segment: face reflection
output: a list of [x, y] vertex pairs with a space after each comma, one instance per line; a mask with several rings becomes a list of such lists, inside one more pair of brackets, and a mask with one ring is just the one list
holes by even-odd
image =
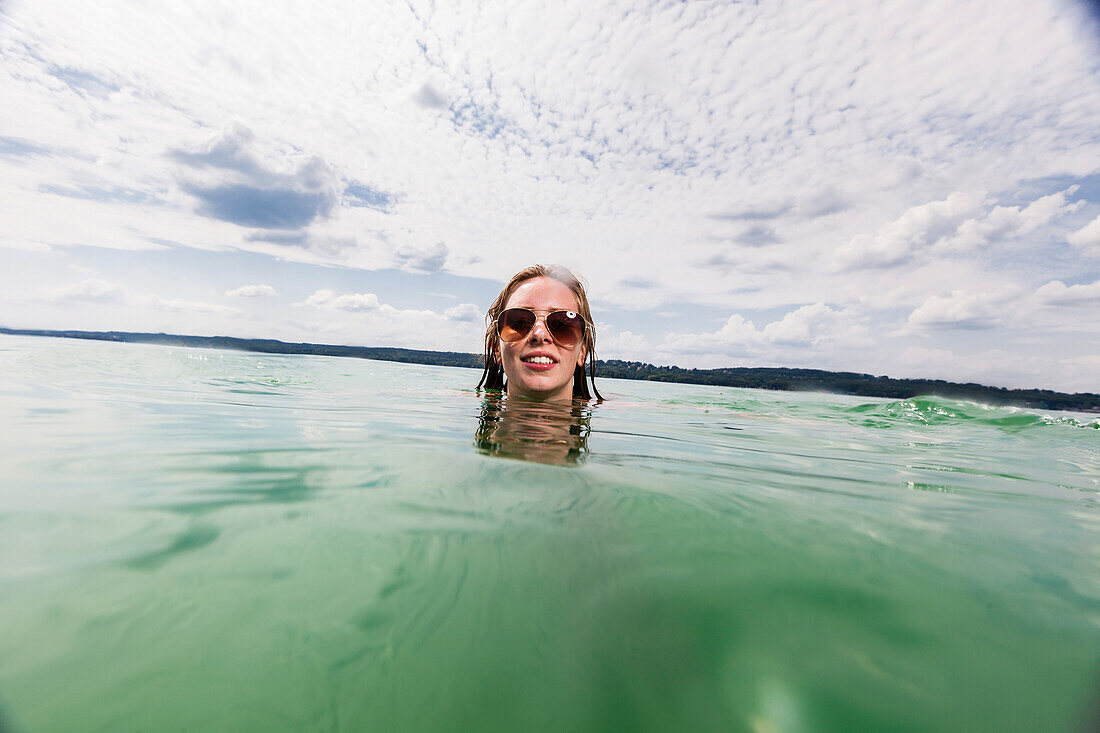
[[[497, 340], [498, 354], [507, 379], [507, 392], [509, 396], [544, 401], [568, 401], [572, 399], [574, 369], [584, 362], [585, 354], [583, 342], [571, 348], [564, 348], [556, 343], [547, 329], [544, 318], [540, 317], [531, 331], [524, 339], [510, 343]], [[526, 281], [519, 285], [506, 302], [505, 308], [521, 307], [530, 309], [541, 315], [553, 310], [579, 310], [575, 295], [565, 284], [551, 278], [537, 277]], [[530, 359], [541, 356], [549, 358], [553, 364], [531, 363]]]
[[577, 465], [583, 461], [587, 453], [587, 438], [590, 431], [589, 417], [591, 413], [585, 405], [580, 407], [570, 402], [540, 402], [524, 400], [501, 400], [499, 396], [488, 396], [483, 404], [481, 418], [475, 438], [480, 452], [489, 455], [555, 465]]

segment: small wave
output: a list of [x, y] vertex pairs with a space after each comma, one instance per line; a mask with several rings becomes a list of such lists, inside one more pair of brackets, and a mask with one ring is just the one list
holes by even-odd
[[1033, 412], [1025, 408], [988, 405], [972, 401], [958, 400], [935, 396], [919, 396], [912, 398], [884, 403], [869, 403], [846, 408], [845, 412], [861, 417], [860, 422], [873, 427], [889, 427], [893, 425], [917, 424], [928, 425], [950, 425], [968, 422], [988, 425], [1012, 432], [1054, 425], [1083, 428], [1100, 429], [1100, 418], [1086, 422], [1068, 415], [1055, 416]]

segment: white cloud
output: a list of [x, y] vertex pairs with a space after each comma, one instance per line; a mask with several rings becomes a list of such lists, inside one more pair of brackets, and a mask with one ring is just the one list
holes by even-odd
[[1100, 392], [1100, 380], [1097, 376], [1100, 372], [1100, 352], [1073, 357], [1063, 361], [1066, 374], [1065, 378], [1066, 384], [1063, 388], [1072, 391], [1096, 393]]
[[1096, 257], [1100, 256], [1100, 215], [1080, 229], [1067, 235], [1067, 241], [1072, 245], [1084, 251], [1084, 253], [1090, 256]]
[[0, 247], [5, 248], [35, 252], [47, 252], [51, 250], [50, 246], [44, 243], [6, 237], [0, 237]]
[[137, 300], [140, 304], [160, 310], [175, 312], [187, 312], [217, 314], [227, 316], [237, 316], [243, 314], [240, 310], [232, 307], [198, 301], [191, 301], [180, 298], [163, 298], [158, 295], [151, 295]]
[[908, 315], [908, 323], [914, 326], [976, 330], [992, 328], [1002, 322], [1006, 297], [1000, 294], [957, 290], [946, 296], [933, 295]]
[[768, 360], [779, 358], [789, 359], [801, 352], [804, 358], [820, 357], [823, 350], [838, 346], [846, 351], [865, 349], [874, 343], [862, 317], [852, 310], [838, 310], [824, 303], [814, 303], [797, 308], [760, 329], [740, 314], [734, 314], [715, 332], [669, 334], [656, 350], [663, 355], [688, 354], [711, 356], [721, 355], [739, 358], [753, 357]]
[[165, 298], [156, 294], [134, 294], [118, 283], [110, 283], [98, 278], [89, 278], [73, 285], [47, 290], [47, 301], [58, 303], [100, 304], [106, 306], [123, 306], [135, 309], [151, 309], [179, 313], [203, 313], [230, 316], [243, 315], [239, 309], [217, 304], [178, 298]]
[[835, 329], [838, 312], [822, 302], [801, 307], [784, 316], [781, 320], [769, 324], [764, 328], [763, 336], [772, 343], [788, 346], [810, 346]]
[[1075, 185], [1063, 191], [1041, 197], [1032, 202], [1019, 213], [1019, 220], [1018, 231], [1022, 234], [1030, 234], [1054, 219], [1078, 210], [1084, 206], [1085, 200], [1071, 201], [1067, 200], [1079, 190], [1079, 186]]
[[904, 366], [892, 368], [891, 376], [910, 378], [939, 379], [954, 381], [973, 382], [997, 386], [1031, 388], [1042, 385], [1045, 373], [1043, 356], [1030, 352], [1022, 352], [1000, 348], [972, 350], [967, 354], [939, 348], [906, 347], [901, 354]]
[[444, 312], [444, 316], [450, 320], [459, 321], [479, 321], [483, 319], [484, 314], [481, 308], [474, 304], [468, 303], [458, 305], [448, 308]]
[[69, 286], [50, 290], [47, 294], [51, 300], [84, 303], [117, 304], [123, 302], [126, 296], [126, 289], [118, 284], [106, 282], [97, 278], [90, 278]]
[[646, 337], [627, 330], [623, 331], [604, 336], [600, 334], [596, 341], [597, 354], [600, 359], [619, 359], [633, 361], [653, 361], [653, 349]]
[[335, 309], [350, 311], [374, 311], [380, 307], [379, 298], [373, 293], [349, 293], [337, 295], [334, 291], [327, 289], [319, 289], [305, 299], [305, 304], [316, 308]]
[[244, 285], [225, 292], [226, 296], [231, 297], [257, 298], [258, 297], [274, 297], [278, 295], [276, 289], [269, 285], [263, 284], [257, 284], [253, 285]]
[[954, 234], [961, 224], [972, 217], [980, 210], [982, 203], [980, 198], [957, 191], [942, 201], [934, 201], [911, 208], [898, 218], [884, 225], [873, 235], [861, 234], [854, 237], [835, 251], [834, 264], [844, 270], [891, 267], [907, 263], [918, 253]]
[[1054, 305], [1100, 305], [1100, 279], [1090, 284], [1080, 284], [1067, 287], [1062, 281], [1052, 281], [1039, 288], [1036, 292], [1036, 296], [1041, 302]]
[[916, 346], [907, 346], [901, 354], [902, 360], [912, 371], [903, 376], [914, 376], [937, 375], [948, 365], [954, 365], [957, 357], [951, 351], [937, 348], [927, 348]]
[[941, 201], [934, 201], [911, 208], [899, 218], [884, 225], [874, 235], [864, 234], [857, 235], [836, 250], [832, 265], [837, 270], [857, 270], [871, 268], [887, 268], [910, 264], [920, 255], [967, 253], [998, 242], [1032, 234], [1052, 221], [1082, 208], [1086, 202], [1068, 200], [1080, 188], [1076, 186], [1037, 198], [1025, 206], [1009, 206], [997, 205], [985, 195], [972, 195], [957, 191]]
[[361, 344], [373, 346], [395, 346], [433, 350], [478, 351], [484, 334], [480, 308], [472, 304], [463, 304], [447, 309], [443, 314], [427, 309], [400, 309], [380, 302], [377, 296], [371, 293], [349, 293], [339, 294], [330, 289], [319, 289], [298, 306], [306, 305], [326, 312], [327, 331], [343, 334], [345, 339]]
[[481, 350], [484, 336], [484, 324], [480, 320], [460, 321], [449, 319], [444, 315], [428, 309], [399, 309], [383, 303], [378, 309], [361, 315], [363, 334], [360, 338], [369, 339], [366, 343], [381, 345], [397, 345], [421, 349], [472, 352]]
[[406, 245], [398, 248], [394, 254], [399, 264], [402, 268], [412, 272], [430, 273], [442, 270], [446, 262], [448, 254], [448, 248], [444, 242], [437, 242], [429, 246], [418, 247], [411, 245]]
[[666, 354], [721, 354], [738, 357], [750, 355], [763, 341], [763, 336], [753, 323], [745, 319], [739, 314], [732, 314], [718, 331], [707, 333], [670, 333], [660, 346], [658, 350]]
[[1072, 186], [1065, 190], [1038, 198], [1025, 207], [1015, 207], [995, 206], [983, 216], [965, 221], [958, 228], [956, 235], [943, 242], [945, 250], [962, 250], [975, 249], [1006, 238], [1031, 234], [1055, 219], [1080, 209], [1086, 203], [1082, 200], [1070, 202], [1069, 197], [1080, 187]]

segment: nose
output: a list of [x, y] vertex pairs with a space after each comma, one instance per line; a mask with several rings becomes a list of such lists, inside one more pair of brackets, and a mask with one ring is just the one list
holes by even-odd
[[541, 316], [536, 318], [536, 322], [531, 329], [528, 339], [530, 343], [542, 343], [551, 342], [553, 339], [546, 326], [545, 317]]

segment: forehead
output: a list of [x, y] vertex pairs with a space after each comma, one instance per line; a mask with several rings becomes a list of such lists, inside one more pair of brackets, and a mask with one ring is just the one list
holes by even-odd
[[537, 277], [525, 281], [514, 290], [504, 307], [523, 307], [535, 310], [552, 310], [556, 309], [573, 310], [578, 309], [578, 302], [572, 290], [562, 282], [548, 277]]

